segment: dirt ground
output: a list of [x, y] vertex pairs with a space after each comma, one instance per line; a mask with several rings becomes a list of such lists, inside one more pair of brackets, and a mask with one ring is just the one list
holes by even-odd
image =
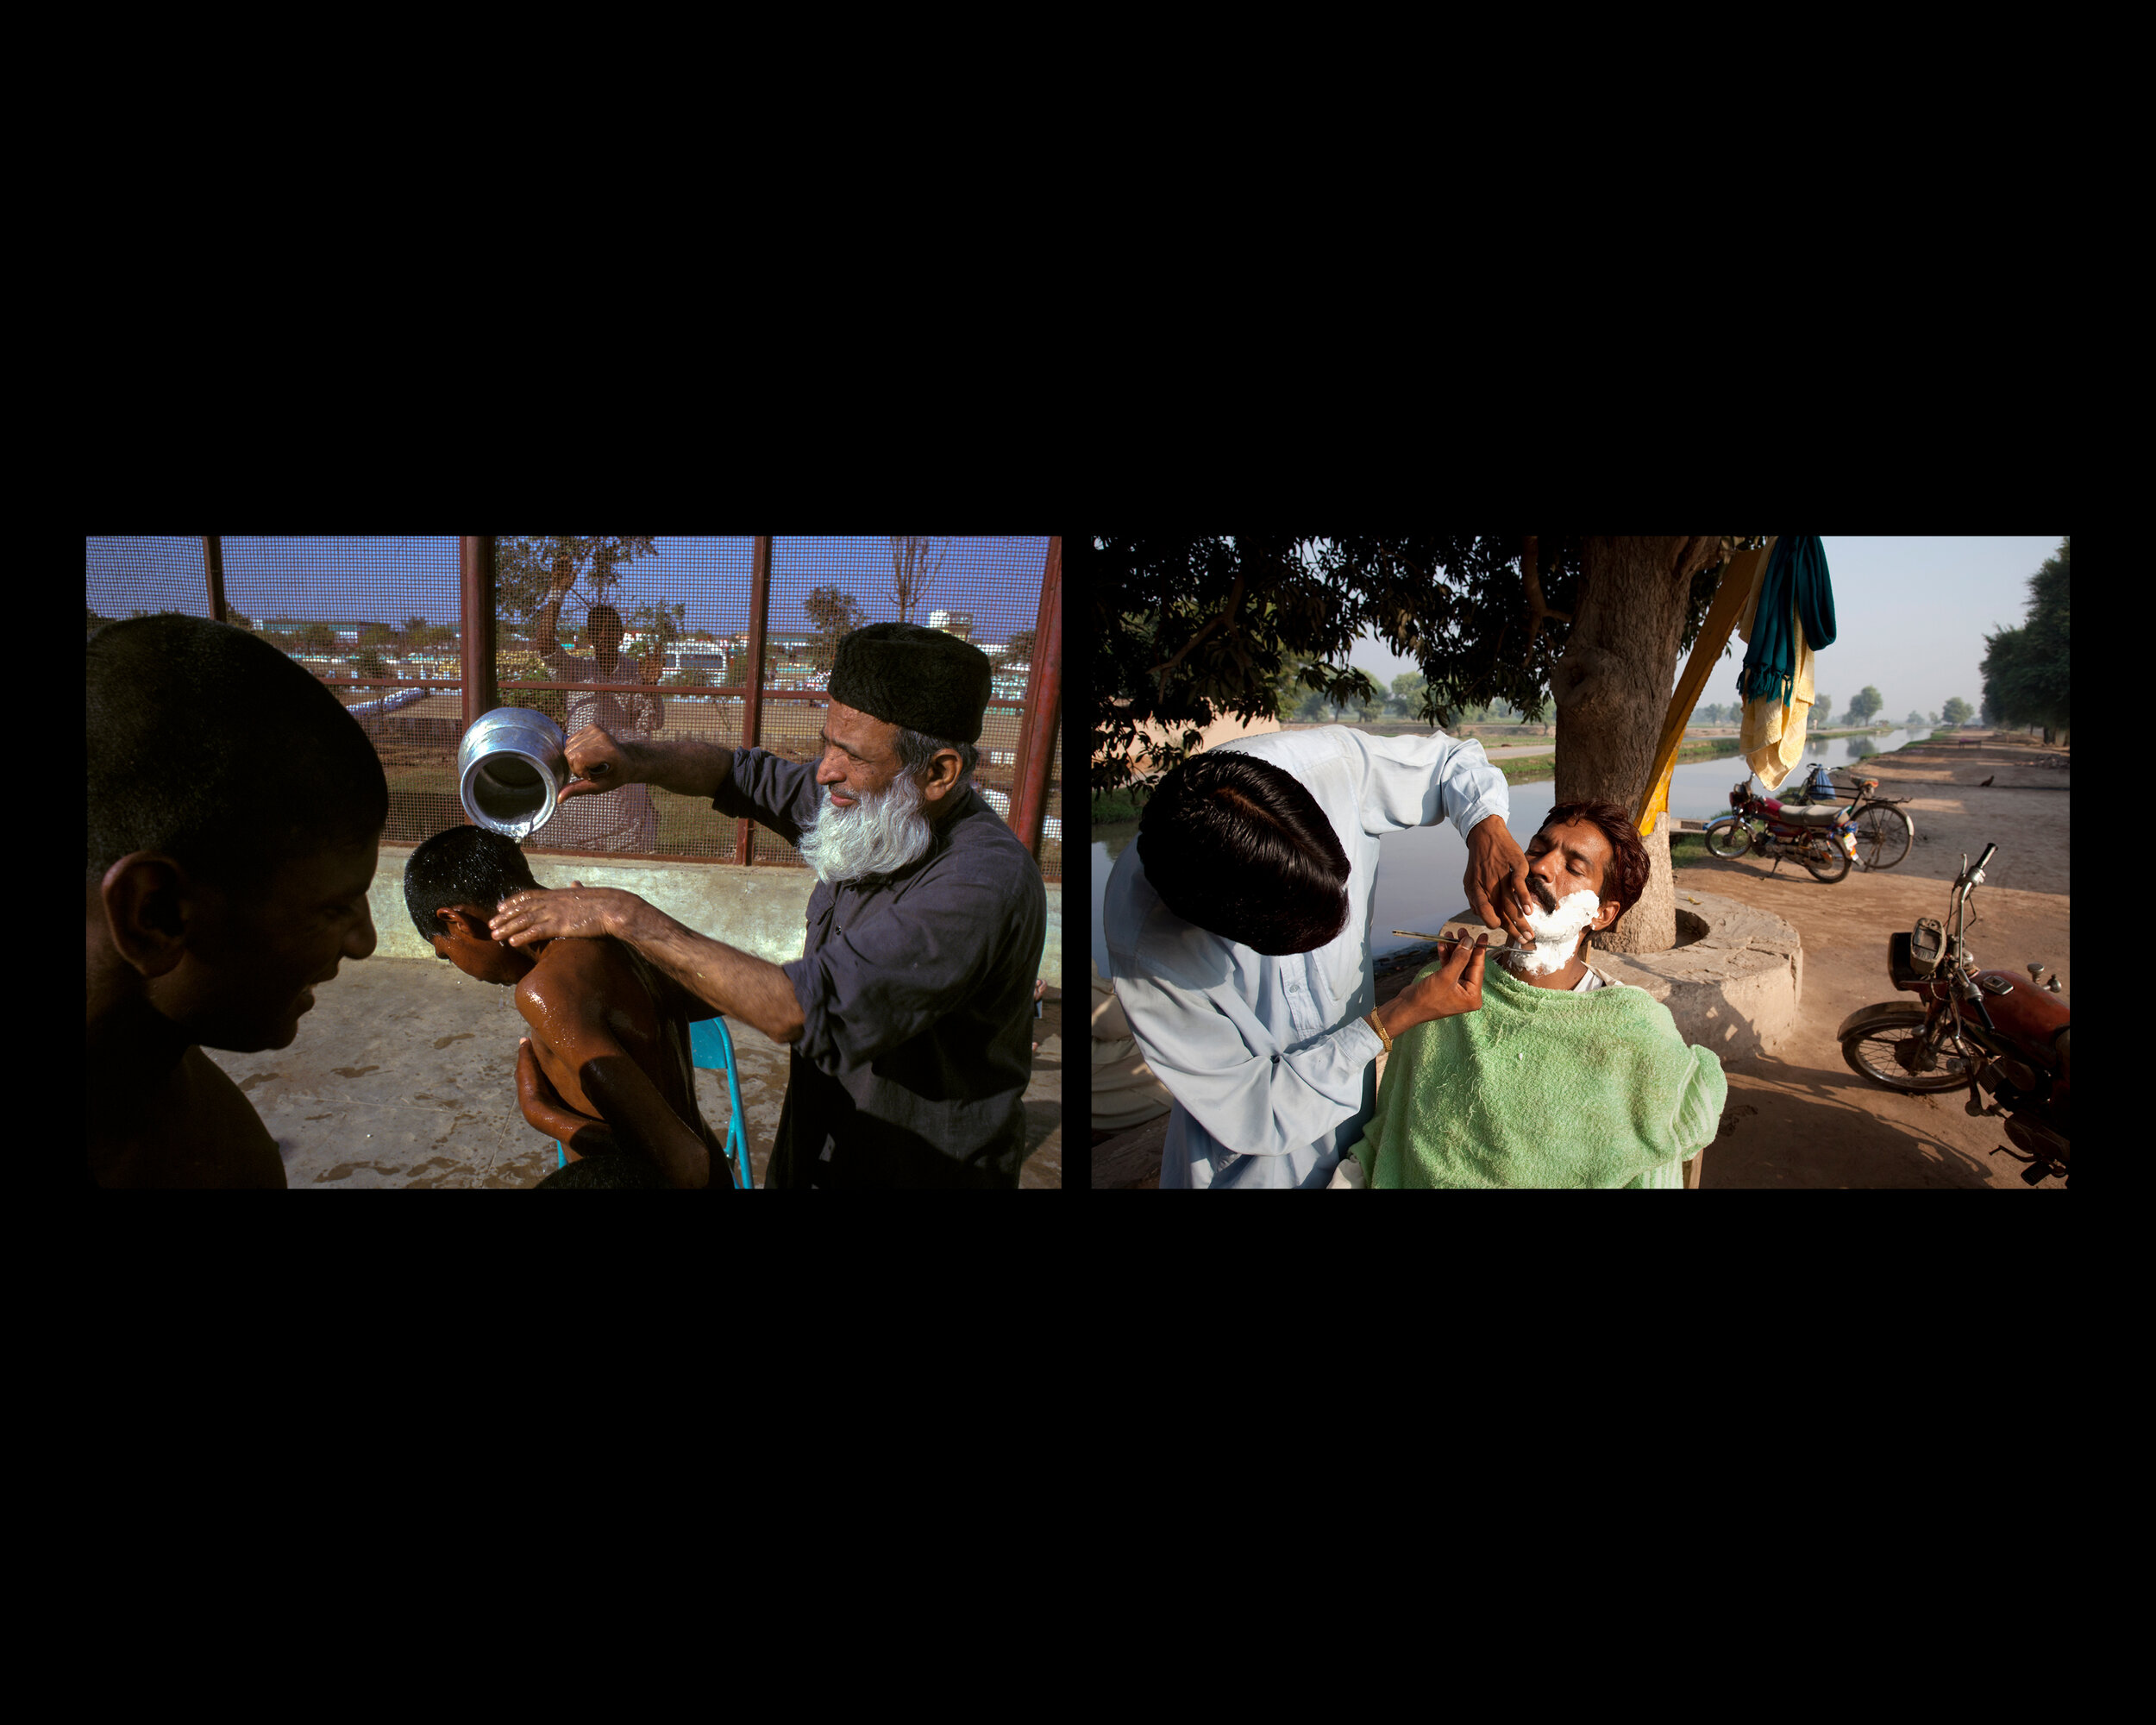
[[1969, 947], [1983, 966], [2016, 972], [2034, 960], [2055, 971], [2070, 1000], [2070, 772], [2037, 764], [2065, 751], [2032, 746], [2025, 737], [1958, 733], [1953, 742], [1924, 743], [1865, 762], [1864, 775], [1879, 778], [1881, 795], [1904, 796], [1918, 836], [1908, 858], [1891, 870], [1821, 884], [1795, 863], [1705, 858], [1678, 871], [1677, 880], [1774, 912], [1798, 928], [1805, 950], [1800, 1025], [1776, 1057], [1728, 1061], [1729, 1095], [1719, 1140], [1704, 1156], [1701, 1188], [1878, 1188], [2062, 1189], [2056, 1179], [2031, 1189], [2018, 1177], [2025, 1164], [1990, 1151], [2007, 1141], [1998, 1120], [1968, 1116], [1965, 1095], [1906, 1096], [1863, 1081], [1844, 1063], [1833, 1032], [1851, 1011], [1898, 996], [1885, 975], [1888, 938], [1927, 915], [1946, 919], [1949, 887], [1965, 850], [1972, 861], [1989, 841], [2000, 847], [1971, 900]]
[[[557, 1166], [555, 1141], [531, 1130], [517, 1108], [513, 1081], [517, 1039], [526, 1029], [505, 989], [476, 982], [440, 961], [377, 957], [343, 967], [287, 1049], [250, 1053], [204, 1050], [248, 1096], [277, 1144], [293, 1189], [531, 1188]], [[1061, 1187], [1061, 994], [1053, 990], [1037, 1025], [1032, 1078], [1024, 1099], [1030, 1152], [1021, 1171], [1022, 1189]], [[761, 1187], [787, 1084], [787, 1051], [737, 1018], [731, 1024], [752, 1175]], [[701, 1069], [693, 1075], [699, 1108], [724, 1139], [730, 1111], [724, 1076]]]

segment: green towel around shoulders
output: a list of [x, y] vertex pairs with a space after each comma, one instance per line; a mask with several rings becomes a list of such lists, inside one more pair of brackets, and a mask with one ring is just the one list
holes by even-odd
[[1667, 1007], [1638, 988], [1617, 985], [1580, 994], [1534, 987], [1493, 961], [1486, 963], [1482, 1006], [1476, 1011], [1418, 1025], [1395, 1039], [1371, 1121], [1350, 1152], [1365, 1166], [1370, 1188], [1654, 1188], [1681, 1184], [1681, 1165], [1714, 1138], [1727, 1095], [1727, 1079], [1713, 1051], [1685, 1043]]

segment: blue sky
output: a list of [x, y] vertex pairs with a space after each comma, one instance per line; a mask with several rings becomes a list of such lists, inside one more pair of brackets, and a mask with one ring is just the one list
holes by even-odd
[[[228, 601], [246, 614], [352, 618], [399, 624], [415, 614], [434, 623], [453, 623], [458, 615], [458, 559], [453, 536], [410, 537], [223, 537], [221, 545]], [[751, 540], [739, 537], [660, 537], [658, 555], [622, 567], [624, 580], [608, 599], [625, 616], [647, 603], [686, 604], [687, 627], [727, 634], [748, 627]], [[1043, 537], [953, 537], [942, 570], [926, 587], [924, 608], [973, 612], [976, 643], [998, 643], [1035, 624], [1048, 541]], [[189, 538], [91, 538], [86, 546], [87, 603], [106, 617], [169, 608], [206, 614], [200, 541]], [[891, 549], [887, 537], [779, 537], [774, 538], [770, 626], [777, 633], [806, 630], [799, 601], [816, 586], [836, 585], [860, 599], [868, 621], [893, 619]], [[580, 619], [591, 591], [586, 585], [571, 599], [567, 615]]]
[[[2028, 579], [2058, 549], [2062, 536], [1823, 537], [1836, 611], [1836, 641], [1815, 657], [1816, 687], [1833, 699], [1837, 718], [1863, 687], [1876, 687], [1884, 701], [1881, 718], [1898, 721], [1913, 709], [1930, 713], [1956, 695], [1979, 709], [1984, 692], [1979, 670], [1986, 633], [2022, 624], [2028, 613]], [[1419, 668], [1367, 637], [1351, 653], [1351, 662], [1388, 686], [1394, 676]], [[1732, 635], [1732, 655], [1717, 662], [1700, 704], [1732, 705], [1745, 645]]]

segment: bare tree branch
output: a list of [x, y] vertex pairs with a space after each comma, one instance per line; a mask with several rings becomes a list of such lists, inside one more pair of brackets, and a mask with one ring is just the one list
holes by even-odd
[[[1159, 693], [1164, 699], [1168, 677], [1194, 648], [1217, 627], [1226, 626], [1233, 646], [1233, 618], [1245, 586], [1245, 574], [1238, 572], [1225, 609], [1200, 629], [1170, 660], [1149, 668], [1159, 675]], [[1237, 646], [1238, 656], [1246, 670], [1248, 667], [1247, 656]]]
[[[939, 550], [933, 537], [891, 536], [894, 574], [893, 596], [901, 621], [910, 621], [931, 581], [941, 570], [950, 543], [947, 537]], [[931, 552], [935, 554], [934, 562], [928, 561]]]
[[1543, 619], [1548, 618], [1568, 623], [1572, 620], [1570, 613], [1553, 610], [1547, 605], [1539, 576], [1538, 561], [1539, 536], [1525, 536], [1521, 562], [1522, 575], [1530, 613], [1530, 624], [1527, 642], [1531, 650]]

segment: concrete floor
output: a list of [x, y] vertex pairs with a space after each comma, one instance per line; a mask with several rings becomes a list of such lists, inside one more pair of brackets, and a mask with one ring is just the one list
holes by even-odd
[[[248, 1096], [280, 1148], [291, 1187], [530, 1188], [555, 1168], [555, 1143], [527, 1126], [517, 1109], [513, 1081], [518, 1040], [526, 1031], [510, 988], [477, 982], [442, 960], [377, 958], [344, 965], [335, 981], [322, 987], [291, 1048], [247, 1054], [204, 1050]], [[755, 1178], [761, 1188], [784, 1097], [787, 1063], [784, 1047], [730, 1018]], [[1031, 1149], [1021, 1178], [1024, 1188], [1060, 1188], [1060, 1000], [1051, 998], [1025, 1105]], [[724, 1075], [697, 1072], [698, 1105], [723, 1140], [730, 1113]]]

